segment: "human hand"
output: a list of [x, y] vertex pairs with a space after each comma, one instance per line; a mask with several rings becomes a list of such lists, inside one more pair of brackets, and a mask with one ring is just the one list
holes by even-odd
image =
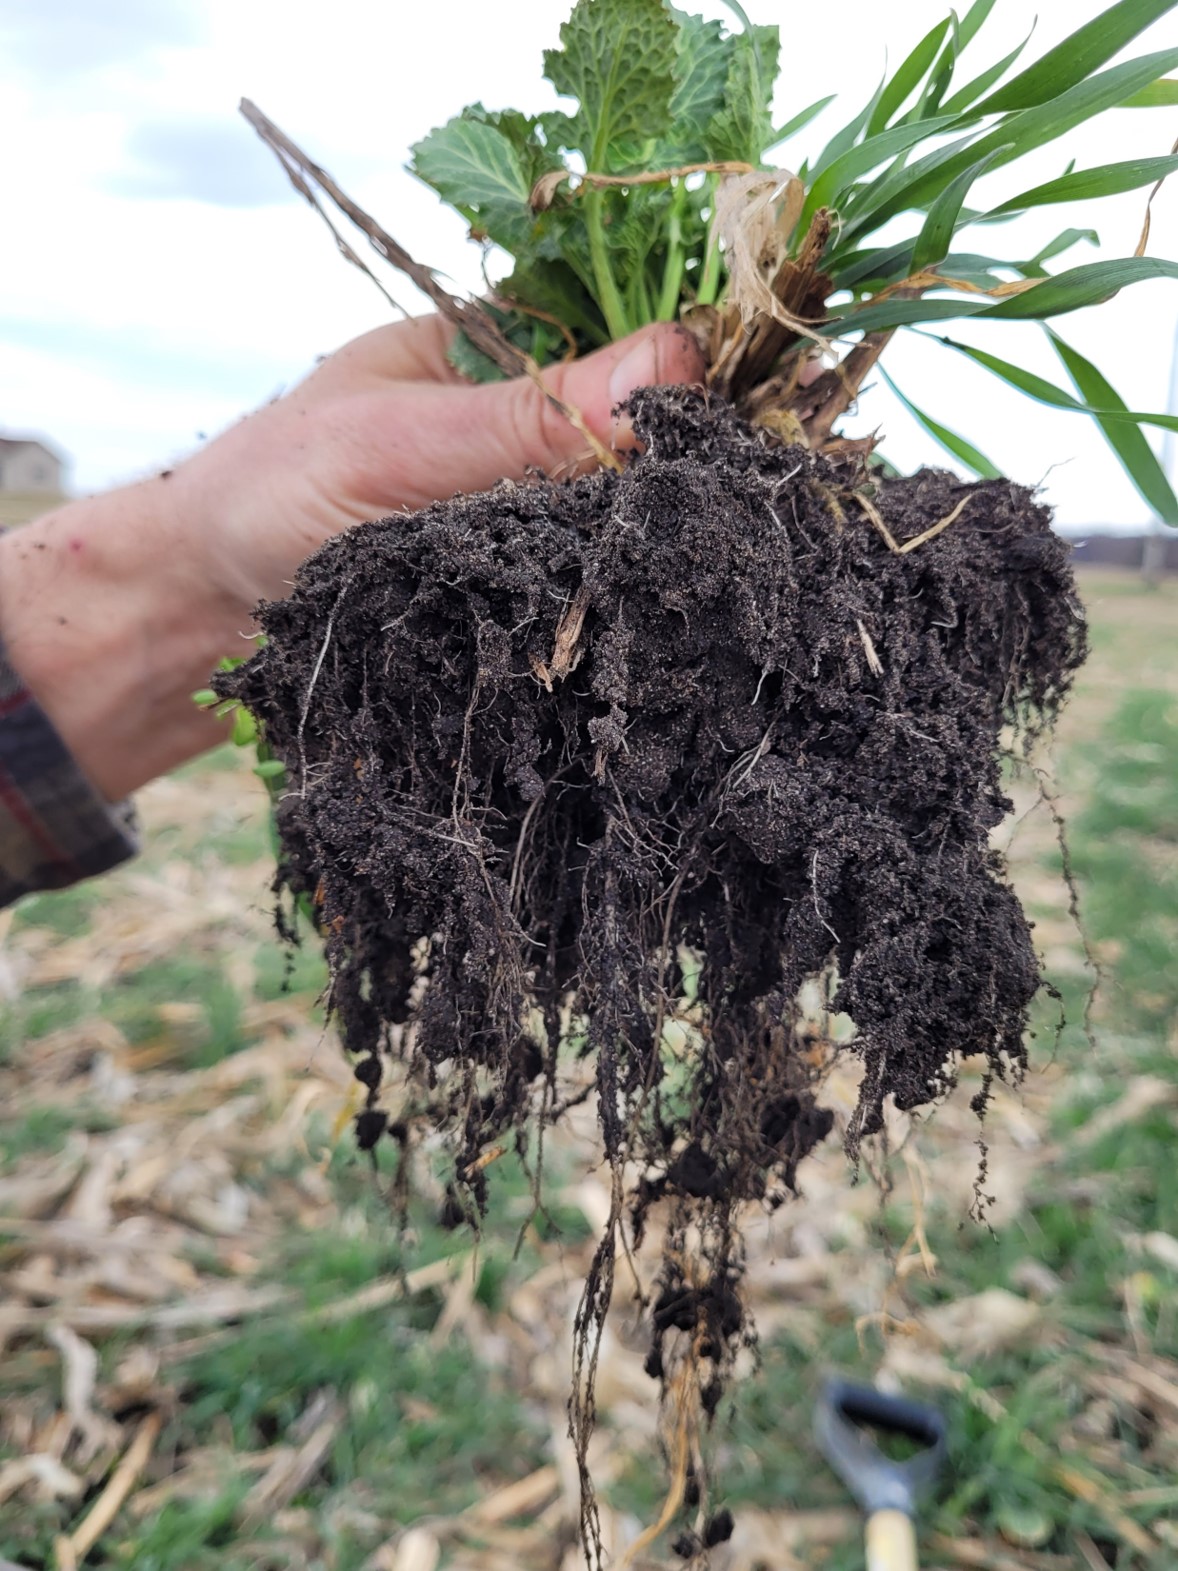
[[[301, 560], [345, 526], [521, 476], [529, 466], [567, 470], [584, 455], [585, 440], [528, 380], [474, 386], [461, 380], [444, 359], [450, 331], [435, 317], [383, 327], [342, 348], [290, 393], [239, 423], [166, 475], [68, 505], [22, 529], [0, 537], [0, 633], [14, 665], [94, 785], [111, 801], [223, 739], [226, 727], [190, 701], [222, 656], [244, 652], [258, 601], [283, 596]], [[631, 434], [617, 427], [610, 411], [634, 389], [643, 384], [700, 380], [704, 366], [693, 340], [672, 324], [659, 324], [575, 362], [548, 370], [544, 378], [561, 400], [578, 408], [598, 440], [627, 447]]]
[[[193, 536], [208, 548], [204, 569], [245, 615], [260, 599], [282, 597], [299, 563], [325, 540], [351, 523], [422, 507], [432, 501], [488, 488], [501, 478], [519, 479], [529, 467], [568, 473], [588, 455], [586, 440], [528, 378], [476, 386], [462, 379], [445, 358], [453, 330], [438, 316], [429, 316], [382, 327], [344, 346], [290, 393], [247, 418], [183, 464], [174, 476], [175, 501]], [[703, 380], [703, 361], [696, 344], [682, 328], [660, 323], [584, 358], [546, 370], [544, 380], [558, 398], [578, 409], [598, 440], [621, 451], [633, 445], [629, 425], [611, 411], [638, 386]]]

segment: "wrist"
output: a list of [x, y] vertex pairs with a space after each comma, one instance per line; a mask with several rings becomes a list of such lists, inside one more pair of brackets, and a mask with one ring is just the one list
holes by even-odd
[[221, 655], [239, 652], [249, 618], [215, 586], [193, 549], [168, 479], [160, 477], [73, 504], [0, 538], [0, 633], [12, 663], [97, 791], [114, 802], [157, 774], [219, 742], [225, 726], [192, 705], [190, 692], [204, 685]]

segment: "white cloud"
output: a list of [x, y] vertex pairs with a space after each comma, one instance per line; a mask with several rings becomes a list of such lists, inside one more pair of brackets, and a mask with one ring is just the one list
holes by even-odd
[[189, 47], [199, 42], [203, 31], [197, 11], [178, 0], [71, 0], [55, 0], [48, 6], [41, 0], [7, 0], [0, 18], [0, 42], [10, 67], [24, 71], [37, 85], [47, 89], [64, 78], [88, 75], [147, 56], [164, 47]]
[[[96, 488], [166, 461], [306, 371], [317, 355], [386, 318], [389, 310], [368, 282], [342, 262], [316, 216], [288, 198], [285, 178], [235, 112], [239, 97], [251, 96], [417, 255], [468, 287], [478, 287], [480, 263], [461, 222], [403, 170], [410, 143], [471, 100], [536, 109], [555, 101], [540, 75], [540, 50], [554, 43], [565, 3], [521, 0], [506, 14], [477, 0], [411, 6], [404, 0], [338, 0], [327, 10], [282, 0], [208, 0], [198, 9], [158, 1], [7, 0], [0, 39], [15, 69], [0, 106], [0, 144], [20, 152], [6, 162], [5, 203], [15, 241], [0, 251], [0, 424], [41, 427], [73, 451], [78, 486]], [[888, 354], [897, 383], [946, 423], [965, 432], [1014, 478], [1037, 483], [1069, 524], [1143, 523], [1146, 511], [1091, 424], [1031, 404], [951, 352], [905, 335]], [[759, 0], [755, 17], [784, 25], [782, 114], [832, 88], [840, 99], [802, 141], [814, 147], [872, 92], [889, 49], [892, 63], [947, 9], [950, 0], [909, 0], [902, 18], [865, 0], [845, 0], [833, 48], [828, 14]], [[1062, 335], [1099, 363], [1132, 406], [1164, 407], [1178, 290], [1164, 282], [1129, 289], [1107, 307], [1060, 320]], [[1084, 164], [1169, 151], [1172, 114], [1126, 110], [989, 177], [982, 190], [1007, 194], [1059, 173], [1071, 157]], [[1065, 225], [1096, 225], [1108, 256], [1131, 254], [1140, 228], [1144, 192], [1083, 208], [1058, 209], [979, 235], [1027, 255]], [[904, 468], [945, 457], [884, 388], [867, 393], [855, 428], [884, 427], [887, 453]], [[1064, 380], [1043, 334], [1024, 326], [986, 334], [954, 323], [952, 333]], [[1098, 0], [1042, 0], [1033, 58], [1099, 9]], [[982, 66], [1026, 33], [1026, 9], [1005, 0], [974, 46]], [[1178, 257], [1178, 195], [1168, 186], [1156, 202], [1152, 252]], [[1173, 27], [1158, 23], [1137, 41], [1133, 54], [1174, 44]], [[413, 289], [390, 277], [392, 294], [421, 310]]]
[[275, 179], [275, 161], [259, 141], [249, 141], [242, 137], [240, 125], [224, 116], [190, 116], [144, 121], [132, 128], [123, 148], [130, 166], [112, 176], [109, 188], [116, 194], [138, 198], [162, 200], [184, 198], [222, 207], [258, 207], [296, 200], [292, 187]]

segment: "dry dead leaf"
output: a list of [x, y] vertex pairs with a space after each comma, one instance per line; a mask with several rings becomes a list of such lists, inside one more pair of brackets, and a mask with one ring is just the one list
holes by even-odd
[[121, 1437], [119, 1426], [94, 1411], [91, 1402], [95, 1392], [98, 1370], [98, 1356], [96, 1350], [67, 1325], [51, 1325], [46, 1332], [47, 1338], [60, 1353], [63, 1361], [62, 1388], [68, 1420], [80, 1441], [77, 1451], [77, 1464], [84, 1468], [102, 1450], [116, 1448]]
[[364, 1571], [436, 1571], [441, 1555], [441, 1545], [429, 1528], [414, 1526], [380, 1547], [366, 1562]]
[[790, 170], [780, 169], [724, 176], [716, 192], [716, 230], [722, 239], [729, 278], [727, 297], [745, 324], [765, 314], [802, 335], [829, 347], [821, 336], [786, 312], [771, 285], [789, 256], [789, 245], [804, 205], [805, 190], [802, 182]]
[[1038, 1305], [1003, 1288], [995, 1288], [924, 1311], [920, 1318], [922, 1326], [933, 1334], [939, 1343], [967, 1359], [983, 1357], [998, 1350], [1022, 1344], [1031, 1338], [1041, 1318], [1041, 1311]]
[[309, 1431], [298, 1447], [282, 1447], [264, 1476], [251, 1488], [240, 1510], [239, 1518], [244, 1527], [256, 1527], [288, 1503], [308, 1485], [323, 1465], [346, 1416], [346, 1409], [334, 1393], [323, 1393], [300, 1419], [300, 1424]]
[[83, 1480], [64, 1466], [56, 1457], [41, 1452], [7, 1462], [0, 1466], [0, 1505], [31, 1484], [35, 1485], [38, 1497], [45, 1500], [71, 1499], [80, 1496], [85, 1486]]

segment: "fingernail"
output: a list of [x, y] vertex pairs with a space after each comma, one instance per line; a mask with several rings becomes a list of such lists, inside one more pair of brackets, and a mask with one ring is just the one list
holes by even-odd
[[629, 397], [636, 389], [656, 383], [659, 375], [657, 349], [653, 336], [647, 336], [633, 346], [613, 370], [608, 384], [611, 407], [615, 407]]

